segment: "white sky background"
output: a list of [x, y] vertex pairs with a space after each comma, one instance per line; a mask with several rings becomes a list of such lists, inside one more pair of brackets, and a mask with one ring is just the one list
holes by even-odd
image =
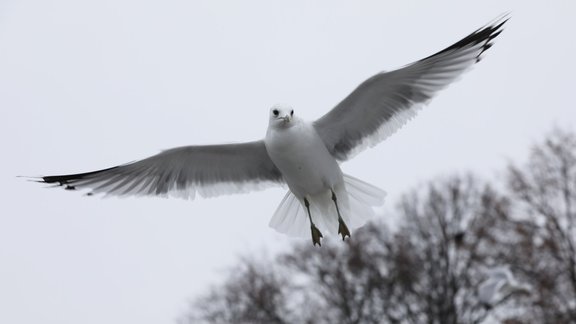
[[266, 131], [269, 107], [278, 102], [290, 103], [305, 120], [320, 117], [366, 78], [382, 70], [394, 69], [445, 48], [509, 9], [513, 17], [483, 62], [436, 98], [417, 117], [387, 141], [342, 166], [344, 171], [389, 191], [389, 210], [398, 195], [432, 177], [470, 169], [491, 177], [510, 160], [523, 160], [532, 141], [539, 140], [554, 125], [575, 128], [576, 44], [576, 1], [335, 1], [291, 1], [281, 5], [266, 1], [138, 1], [122, 0], [88, 1], [0, 0], [0, 141], [3, 156], [0, 180], [0, 323], [141, 323], [171, 323], [185, 311], [188, 300], [222, 278], [223, 270], [236, 261], [236, 255], [281, 250], [296, 240], [270, 230], [267, 224], [286, 189], [190, 201], [153, 198], [104, 199], [53, 189], [15, 177], [91, 171], [143, 158], [165, 149], [181, 145], [238, 142], [262, 138]]

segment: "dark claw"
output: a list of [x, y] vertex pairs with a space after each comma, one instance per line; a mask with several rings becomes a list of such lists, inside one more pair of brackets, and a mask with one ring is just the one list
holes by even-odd
[[339, 219], [339, 225], [338, 234], [341, 234], [343, 240], [347, 237], [345, 236], [351, 237], [350, 232], [347, 226], [342, 219]]
[[317, 227], [313, 224], [312, 224], [311, 228], [313, 245], [315, 246], [317, 243], [320, 247], [321, 245], [320, 239], [324, 236], [322, 234]]

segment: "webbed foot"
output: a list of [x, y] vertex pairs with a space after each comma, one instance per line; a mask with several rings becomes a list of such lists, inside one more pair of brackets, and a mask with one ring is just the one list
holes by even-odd
[[321, 245], [320, 239], [324, 236], [322, 234], [317, 227], [313, 224], [311, 226], [312, 239], [314, 247], [317, 243], [320, 247]]
[[351, 237], [350, 231], [349, 230], [347, 226], [342, 219], [343, 218], [339, 218], [339, 223], [338, 234], [340, 234], [341, 235], [343, 240], [345, 240], [346, 236]]

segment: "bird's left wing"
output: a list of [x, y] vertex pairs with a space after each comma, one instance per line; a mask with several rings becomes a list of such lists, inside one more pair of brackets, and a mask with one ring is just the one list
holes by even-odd
[[116, 195], [143, 195], [174, 196], [193, 199], [197, 193], [204, 197], [260, 189], [274, 184], [278, 185], [283, 183], [282, 175], [267, 154], [263, 141], [222, 145], [190, 146], [176, 148], [164, 151], [154, 156], [135, 162], [98, 171], [76, 174], [41, 177], [40, 182], [59, 185], [69, 190], [90, 188], [92, 193], [104, 193]]
[[378, 73], [361, 84], [347, 97], [328, 113], [314, 122], [314, 127], [332, 155], [340, 161], [348, 159], [361, 150], [369, 146], [374, 146], [389, 136], [415, 115], [420, 107], [428, 102], [437, 92], [446, 87], [464, 72], [481, 59], [481, 55], [492, 46], [492, 40], [502, 32], [502, 26], [509, 19], [505, 16], [478, 30], [449, 47], [435, 54], [394, 71]]

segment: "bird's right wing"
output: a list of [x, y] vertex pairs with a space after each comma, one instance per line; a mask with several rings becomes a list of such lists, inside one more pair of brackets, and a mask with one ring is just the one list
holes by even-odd
[[78, 189], [91, 189], [91, 193], [104, 193], [116, 195], [143, 195], [172, 196], [193, 199], [197, 193], [204, 197], [231, 193], [244, 192], [264, 188], [270, 185], [279, 185], [284, 183], [281, 173], [269, 157], [262, 140], [248, 143], [220, 145], [194, 146], [180, 147], [164, 151], [154, 156], [135, 162], [98, 171], [77, 174], [50, 176], [41, 177], [40, 182], [59, 185], [69, 190]]
[[439, 91], [446, 87], [482, 58], [482, 54], [492, 46], [493, 39], [501, 33], [502, 27], [509, 18], [505, 16], [476, 31], [458, 42], [435, 54], [394, 71], [380, 73], [362, 83], [347, 97], [329, 112], [314, 122], [315, 129], [333, 156], [341, 161], [346, 160], [367, 147], [376, 145], [397, 130]]

